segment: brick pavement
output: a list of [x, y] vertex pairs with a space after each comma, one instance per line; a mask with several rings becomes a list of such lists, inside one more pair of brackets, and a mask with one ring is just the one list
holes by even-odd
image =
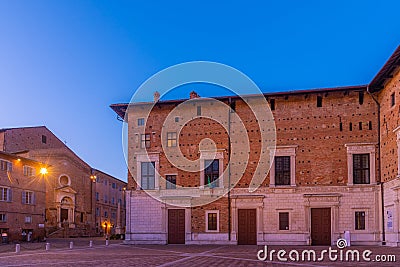
[[[267, 261], [259, 261], [257, 258], [257, 251], [263, 248], [262, 246], [236, 246], [188, 245], [149, 245], [143, 246], [124, 245], [120, 243], [111, 244], [107, 247], [103, 244], [98, 243], [92, 248], [85, 246], [77, 246], [73, 249], [61, 248], [53, 248], [49, 251], [40, 250], [28, 251], [22, 251], [18, 255], [14, 252], [6, 252], [0, 254], [0, 266], [119, 266], [144, 266], [148, 267], [155, 266], [163, 267], [172, 266], [205, 266], [209, 267], [216, 266], [295, 266], [299, 267], [314, 266], [312, 267], [325, 266], [399, 266], [400, 258], [400, 248], [380, 247], [351, 247], [351, 249], [358, 249], [361, 251], [368, 249], [372, 251], [371, 260], [376, 254], [395, 255], [398, 262], [388, 262], [384, 263], [372, 262], [330, 262], [326, 256], [324, 261], [320, 262], [279, 262], [275, 256], [273, 262]], [[318, 253], [327, 247], [294, 247], [288, 246], [284, 247], [272, 246], [267, 250], [274, 250], [284, 249], [288, 252], [293, 249], [297, 249], [300, 252], [306, 249], [315, 249]]]

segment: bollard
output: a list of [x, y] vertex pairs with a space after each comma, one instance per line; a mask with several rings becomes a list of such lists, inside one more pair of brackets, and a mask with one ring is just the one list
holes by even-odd
[[109, 240], [107, 238], [106, 242], [106, 246], [110, 245], [109, 244]]
[[69, 244], [69, 248], [72, 249], [73, 249], [73, 244], [72, 240]]
[[46, 251], [49, 251], [50, 249], [50, 243], [46, 243], [46, 248], [45, 246]]
[[19, 253], [20, 251], [20, 244], [16, 244], [16, 251], [14, 252]]
[[93, 241], [90, 241], [89, 243], [89, 247], [93, 247]]

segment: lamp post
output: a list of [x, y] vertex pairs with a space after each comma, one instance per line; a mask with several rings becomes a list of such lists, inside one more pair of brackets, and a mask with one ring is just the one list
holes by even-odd
[[[42, 216], [43, 224], [39, 224], [39, 227], [44, 229], [43, 230], [39, 231], [43, 233], [43, 238], [45, 238], [46, 234], [45, 226], [46, 220], [46, 207], [43, 214], [42, 212]], [[48, 171], [46, 167], [41, 167], [39, 172], [42, 176], [42, 180], [44, 181], [44, 176], [49, 173], [48, 172]], [[43, 232], [44, 230], [44, 234]]]
[[[92, 221], [94, 217], [94, 225], [96, 225], [97, 219], [96, 213], [94, 209], [93, 208], [93, 201], [94, 203], [93, 194], [93, 184], [96, 183], [97, 176], [95, 175], [94, 170], [95, 169], [91, 169], [91, 173], [90, 178], [91, 181], [90, 186], [90, 208], [92, 216]], [[91, 228], [92, 228], [92, 225], [88, 226]], [[94, 216], [93, 215], [94, 213]]]
[[106, 240], [108, 237], [108, 224], [106, 220], [104, 223], [105, 233]]

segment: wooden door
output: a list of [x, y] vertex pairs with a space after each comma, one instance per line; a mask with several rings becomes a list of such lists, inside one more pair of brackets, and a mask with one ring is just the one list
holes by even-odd
[[314, 208], [312, 209], [311, 210], [311, 233], [312, 245], [331, 245], [331, 209], [329, 208]]
[[171, 244], [184, 244], [185, 242], [185, 210], [183, 209], [169, 209], [168, 212], [168, 243]]
[[238, 244], [241, 245], [256, 245], [257, 243], [257, 238], [256, 209], [239, 209], [238, 212]]
[[69, 210], [67, 209], [65, 209], [61, 208], [61, 212], [60, 216], [61, 222], [65, 222], [64, 221], [68, 222], [68, 214]]

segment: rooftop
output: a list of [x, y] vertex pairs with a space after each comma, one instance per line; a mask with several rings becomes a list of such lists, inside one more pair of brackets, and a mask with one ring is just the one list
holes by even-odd
[[[332, 92], [349, 91], [366, 91], [368, 86], [369, 85], [358, 85], [354, 86], [348, 86], [325, 88], [318, 88], [302, 90], [296, 90], [277, 92], [269, 92], [263, 93], [264, 97], [271, 98], [281, 96], [295, 95], [304, 94], [320, 94]], [[119, 117], [124, 118], [126, 110], [129, 105], [147, 105], [155, 102], [138, 102], [136, 103], [119, 103], [110, 105], [111, 109], [115, 111]], [[258, 96], [260, 95], [242, 95], [240, 96], [236, 95], [234, 96], [227, 96], [209, 97], [222, 101], [232, 99], [237, 99], [247, 97]], [[158, 105], [164, 105], [181, 103], [189, 99], [185, 99], [167, 100], [162, 100], [157, 102]]]
[[389, 58], [384, 65], [369, 84], [369, 91], [372, 92], [376, 92], [384, 88], [385, 84], [390, 80], [393, 78], [393, 74], [397, 71], [400, 66], [400, 45], [399, 45]]

